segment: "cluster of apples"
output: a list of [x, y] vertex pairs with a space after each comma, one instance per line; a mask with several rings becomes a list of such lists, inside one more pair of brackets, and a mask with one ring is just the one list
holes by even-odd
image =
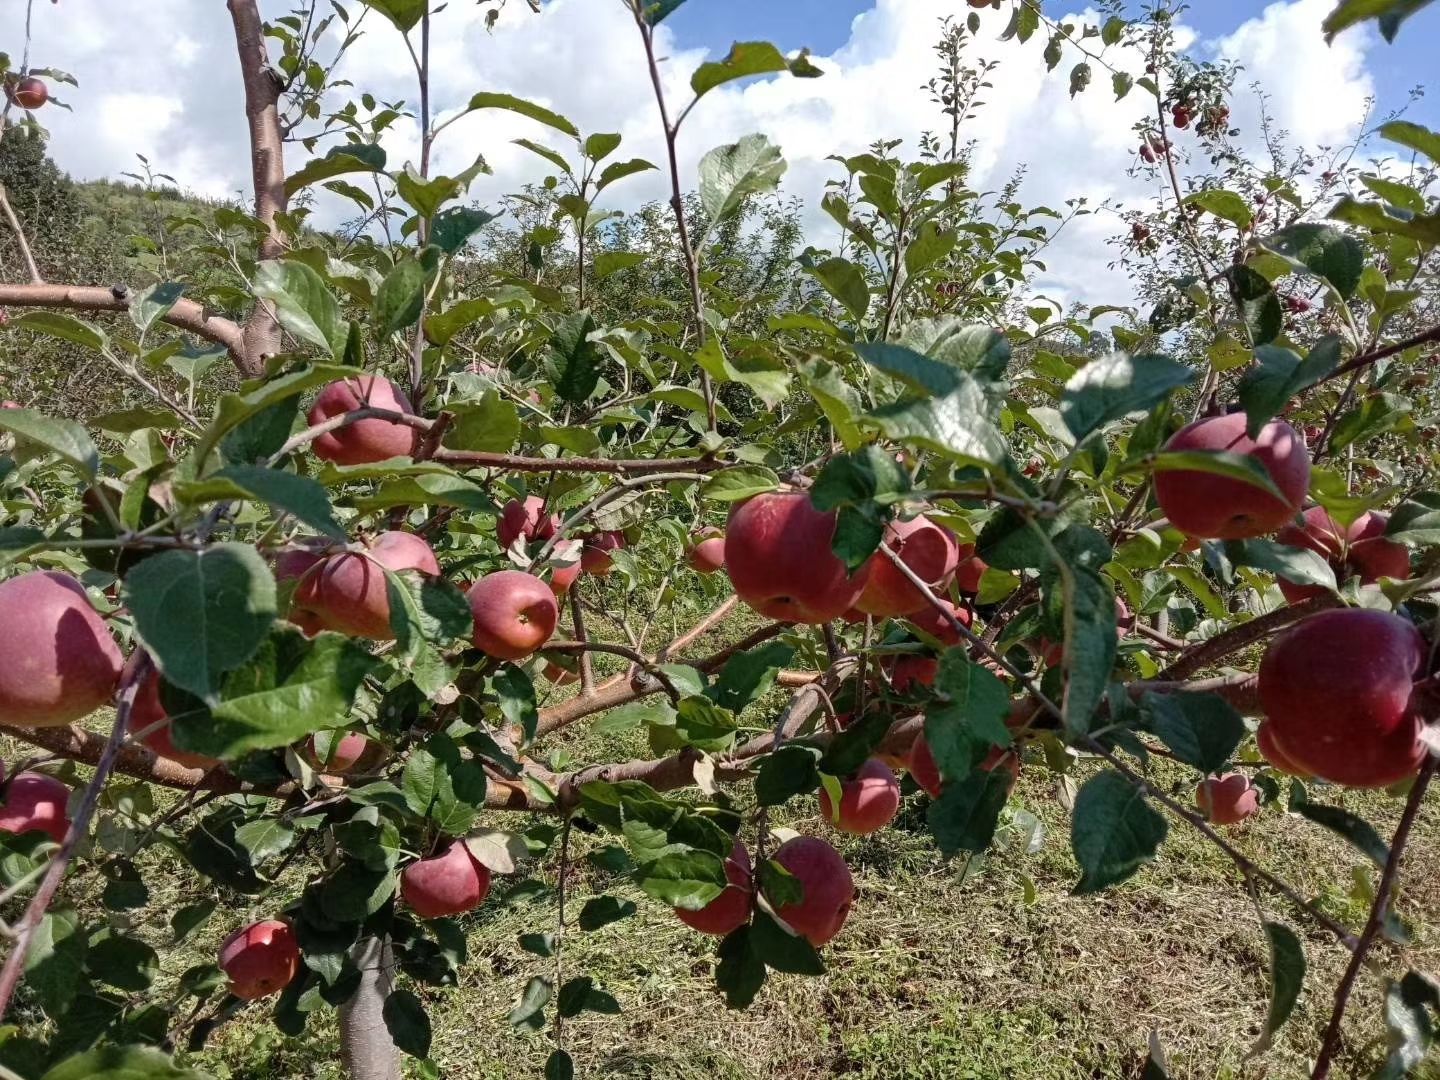
[[[1277, 636], [1267, 649], [1258, 676], [1264, 719], [1257, 737], [1262, 754], [1281, 771], [1357, 787], [1386, 787], [1415, 774], [1425, 757], [1424, 724], [1415, 695], [1416, 685], [1428, 675], [1426, 643], [1412, 623], [1397, 615], [1365, 609], [1340, 609], [1313, 614]], [[1384, 538], [1386, 516], [1369, 512], [1344, 528], [1321, 507], [1300, 512], [1309, 484], [1310, 458], [1302, 438], [1287, 422], [1272, 421], [1252, 440], [1247, 434], [1243, 412], [1200, 420], [1180, 430], [1166, 445], [1165, 450], [1228, 451], [1261, 463], [1282, 497], [1232, 478], [1190, 470], [1162, 471], [1155, 476], [1155, 497], [1173, 525], [1195, 539], [1239, 540], [1277, 533], [1277, 541], [1324, 555], [1341, 577], [1358, 576], [1362, 584], [1410, 575], [1409, 553], [1404, 546]], [[1236, 779], [1221, 777], [1208, 780], [1196, 797], [1221, 809], [1213, 817], [1248, 816], [1252, 799]], [[1281, 590], [1292, 603], [1324, 592], [1282, 581]]]

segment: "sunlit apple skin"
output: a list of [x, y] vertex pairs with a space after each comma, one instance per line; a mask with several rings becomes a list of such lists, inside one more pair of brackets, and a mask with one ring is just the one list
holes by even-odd
[[[370, 417], [320, 436], [311, 444], [317, 457], [342, 465], [358, 465], [414, 455], [418, 439], [418, 430], [386, 419]], [[411, 415], [414, 411], [405, 393], [391, 380], [371, 375], [360, 375], [332, 383], [322, 389], [308, 415], [309, 425], [315, 426], [335, 417], [366, 406]]]
[[503, 570], [484, 576], [471, 587], [468, 598], [474, 620], [473, 645], [488, 655], [504, 660], [517, 661], [529, 656], [552, 637], [558, 620], [558, 605], [550, 586], [532, 575], [517, 570]]
[[1238, 772], [1234, 772], [1216, 776], [1208, 777], [1196, 786], [1195, 803], [1210, 822], [1221, 825], [1235, 825], [1259, 812], [1259, 791], [1252, 784], [1248, 776]]
[[13, 98], [16, 104], [29, 112], [43, 107], [49, 100], [48, 86], [38, 78], [32, 76], [20, 79], [13, 92]]
[[725, 936], [747, 922], [750, 916], [753, 892], [751, 859], [747, 849], [737, 839], [725, 864], [728, 885], [713, 901], [697, 910], [674, 909], [677, 917], [686, 925], [702, 933], [717, 936]]
[[807, 624], [822, 624], [838, 618], [855, 605], [869, 579], [865, 565], [853, 576], [848, 576], [843, 562], [831, 553], [831, 542], [836, 526], [836, 513], [816, 511], [805, 492], [776, 492], [758, 495], [732, 507], [726, 532], [726, 569], [738, 597], [758, 613], [780, 621]]
[[[933, 799], [939, 799], [943, 786], [943, 778], [923, 732], [912, 743], [906, 766], [912, 778], [921, 789]], [[997, 747], [991, 750], [978, 768], [989, 773], [998, 767], [1006, 769], [1011, 775], [1009, 790], [1013, 790], [1019, 778], [1021, 767], [1019, 755], [1013, 750]]]
[[725, 567], [725, 538], [719, 529], [707, 528], [696, 534], [693, 545], [687, 554], [687, 563], [693, 569], [702, 574], [714, 574]]
[[804, 937], [816, 948], [822, 947], [839, 933], [847, 918], [854, 900], [854, 882], [849, 868], [838, 852], [827, 842], [814, 837], [800, 836], [787, 841], [775, 851], [773, 858], [803, 885], [803, 896], [799, 903], [774, 906], [775, 913], [798, 934]]
[[821, 787], [819, 797], [821, 817], [830, 825], [842, 832], [854, 835], [869, 835], [885, 827], [895, 817], [900, 805], [900, 786], [895, 774], [886, 763], [875, 757], [865, 762], [853, 777], [841, 781], [841, 795], [838, 817], [828, 791]]
[[439, 576], [440, 568], [433, 551], [423, 539], [410, 533], [387, 531], [373, 538], [367, 545], [366, 553], [340, 552], [326, 557], [322, 567], [307, 574], [294, 592], [293, 606], [316, 614], [325, 628], [352, 636], [381, 641], [393, 640], [394, 632], [390, 624], [391, 611], [385, 569], [393, 571], [416, 570], [426, 575]]
[[298, 970], [300, 959], [300, 951], [293, 931], [287, 923], [277, 920], [266, 920], [243, 928], [226, 939], [219, 952], [219, 964], [230, 980], [230, 992], [242, 1000], [256, 1000], [281, 990], [291, 982]]
[[59, 572], [34, 571], [0, 582], [0, 631], [4, 644], [4, 662], [0, 666], [0, 721], [19, 727], [50, 727], [67, 725], [84, 717], [112, 699], [119, 681], [123, 660], [115, 640], [76, 579]]
[[[181, 750], [174, 745], [169, 719], [160, 697], [161, 680], [158, 672], [152, 667], [137, 689], [126, 729], [133, 735], [143, 732], [149, 727], [155, 729], [139, 738], [143, 744], [156, 754], [193, 769], [210, 769], [220, 765], [220, 760], [205, 755]], [[128, 678], [142, 660], [144, 654], [138, 648], [126, 662], [123, 677]]]
[[583, 548], [579, 540], [564, 540], [556, 543], [554, 549], [555, 555], [563, 555], [567, 559], [574, 559], [565, 565], [556, 565], [551, 573], [550, 584], [552, 592], [557, 598], [566, 595], [584, 570], [580, 559]]
[[1338, 784], [1360, 787], [1387, 787], [1414, 774], [1427, 751], [1419, 738], [1422, 722], [1412, 706], [1413, 685], [1422, 670], [1426, 652], [1425, 642], [1413, 625], [1396, 615], [1364, 609], [1342, 609], [1313, 614], [1272, 640], [1259, 668], [1259, 692], [1263, 711], [1284, 754], [1299, 770]]
[[[942, 593], [952, 580], [959, 561], [959, 549], [953, 534], [923, 516], [907, 521], [896, 521], [886, 525], [883, 542], [900, 557], [901, 561], [931, 588], [931, 592]], [[894, 617], [912, 614], [929, 605], [928, 597], [909, 580], [884, 552], [877, 551], [868, 561], [869, 579], [854, 607], [878, 617]]]
[[497, 538], [502, 547], [508, 548], [522, 537], [527, 541], [544, 541], [553, 536], [559, 527], [559, 516], [545, 514], [545, 500], [538, 496], [528, 496], [523, 500], [511, 499], [503, 509], [497, 525]]
[[1153, 478], [1157, 502], [1175, 527], [1190, 536], [1202, 539], [1241, 539], [1266, 535], [1286, 525], [1299, 510], [1308, 489], [1310, 458], [1301, 436], [1288, 424], [1278, 420], [1265, 425], [1256, 441], [1246, 436], [1246, 415], [1242, 412], [1199, 420], [1178, 431], [1163, 448], [1167, 451], [1224, 451], [1251, 457], [1265, 467], [1284, 499], [1242, 481], [1195, 470], [1158, 471]]
[[430, 919], [461, 914], [477, 907], [488, 895], [491, 878], [488, 868], [476, 860], [463, 840], [455, 840], [440, 854], [412, 863], [402, 872], [400, 889], [405, 903], [422, 918]]
[[343, 774], [352, 770], [365, 754], [370, 745], [368, 738], [359, 732], [347, 732], [337, 742], [333, 742], [329, 759], [321, 757], [315, 735], [311, 735], [305, 745], [309, 760], [318, 768], [329, 774]]
[[[1384, 538], [1389, 516], [1378, 512], [1365, 512], [1348, 528], [1342, 527], [1322, 506], [1306, 509], [1302, 515], [1303, 525], [1288, 525], [1277, 534], [1276, 541], [1287, 546], [1304, 548], [1320, 554], [1336, 569], [1337, 582], [1342, 583], [1357, 575], [1362, 584], [1371, 584], [1383, 577], [1405, 580], [1410, 574], [1410, 555], [1406, 546]], [[1322, 586], [1296, 584], [1278, 577], [1277, 584], [1288, 602], [1298, 603], [1310, 598], [1328, 595], [1329, 591]]]
[[5, 788], [0, 808], [0, 831], [17, 834], [38, 830], [57, 843], [62, 842], [70, 824], [67, 807], [71, 789], [57, 779], [38, 772], [21, 772], [11, 779]]
[[1302, 778], [1309, 778], [1309, 774], [1302, 768], [1295, 764], [1276, 739], [1273, 724], [1268, 720], [1262, 722], [1256, 732], [1256, 740], [1258, 749], [1267, 762], [1277, 770], [1286, 774]]
[[[947, 646], [955, 646], [961, 643], [962, 635], [955, 627], [953, 622], [934, 606], [928, 603], [925, 607], [907, 617], [907, 621], [920, 631]], [[946, 610], [966, 628], [972, 625], [972, 617], [969, 611], [946, 600], [942, 600]]]
[[626, 544], [624, 534], [617, 531], [604, 531], [593, 534], [584, 541], [581, 553], [581, 567], [583, 571], [594, 576], [607, 577], [613, 568], [613, 559], [610, 552], [624, 548]]

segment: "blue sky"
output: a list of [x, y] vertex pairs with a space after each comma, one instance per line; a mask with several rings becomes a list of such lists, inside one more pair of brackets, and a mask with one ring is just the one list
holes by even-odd
[[[831, 53], [849, 40], [852, 20], [874, 6], [874, 0], [689, 0], [667, 21], [682, 45], [724, 52], [733, 40], [770, 40], [786, 51], [806, 47], [819, 54]], [[1418, 122], [1440, 125], [1440, 62], [1436, 58], [1436, 46], [1440, 39], [1440, 2], [1411, 17], [1392, 46], [1378, 41], [1371, 55], [1370, 73], [1374, 79], [1382, 108], [1402, 106], [1412, 86], [1430, 80], [1432, 93], [1407, 115]], [[1267, 5], [1256, 0], [1198, 0], [1182, 16], [1206, 41], [1230, 34], [1245, 21], [1259, 16]], [[1003, 29], [1003, 16], [986, 10], [988, 20]], [[1058, 11], [1062, 6], [1052, 2], [1048, 7]]]

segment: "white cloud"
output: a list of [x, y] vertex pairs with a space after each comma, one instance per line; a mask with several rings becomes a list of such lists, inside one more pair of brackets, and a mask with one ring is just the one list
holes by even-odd
[[[56, 160], [80, 177], [112, 176], [133, 166], [137, 148], [194, 190], [213, 195], [245, 190], [249, 179], [241, 93], [228, 17], [219, 2], [152, 0], [115, 18], [113, 0], [69, 0], [37, 11], [34, 61], [72, 70], [83, 85], [64, 94], [77, 112], [47, 114]], [[785, 189], [807, 199], [816, 228], [824, 219], [815, 208], [825, 178], [837, 175], [829, 154], [857, 152], [880, 136], [901, 137], [912, 151], [921, 132], [943, 122], [921, 85], [932, 73], [939, 16], [969, 13], [965, 0], [879, 0], [853, 22], [849, 40], [830, 56], [815, 58], [827, 74], [819, 80], [776, 79], [722, 87], [708, 95], [688, 120], [680, 142], [682, 176], [692, 178], [705, 150], [756, 130], [779, 142], [791, 164]], [[477, 90], [501, 91], [532, 99], [566, 114], [585, 131], [620, 131], [626, 139], [619, 154], [663, 161], [654, 101], [633, 20], [619, 0], [548, 0], [539, 16], [520, 3], [509, 3], [493, 33], [485, 31], [481, 6], [452, 3], [434, 20], [432, 97], [438, 114], [456, 111]], [[1065, 75], [1075, 56], [1047, 74], [1038, 43], [999, 42], [1005, 15], [984, 10], [984, 27], [970, 55], [1001, 61], [984, 107], [966, 131], [976, 142], [976, 185], [994, 188], [1028, 162], [1022, 200], [1056, 206], [1073, 195], [1137, 201], [1157, 192], [1125, 171], [1135, 162], [1133, 125], [1145, 108], [1141, 90], [1117, 104], [1099, 67], [1091, 90], [1071, 100]], [[1352, 33], [1327, 48], [1318, 30], [1329, 0], [1283, 0], [1220, 40], [1195, 46], [1202, 54], [1235, 59], [1267, 87], [1278, 122], [1303, 141], [1334, 142], [1348, 134], [1373, 86], [1364, 65], [1368, 36]], [[435, 158], [438, 171], [457, 172], [483, 153], [497, 175], [478, 179], [471, 194], [491, 203], [549, 168], [510, 140], [525, 136], [569, 151], [564, 137], [516, 114], [489, 109], [463, 118], [445, 132]], [[1114, 300], [1126, 286], [1103, 269], [1114, 218], [1099, 216], [1079, 220], [1051, 250], [1038, 289], [1060, 299]], [[392, 27], [373, 14], [340, 73], [381, 99], [415, 101], [412, 63]], [[702, 50], [680, 50], [664, 24], [658, 31], [668, 99], [676, 109], [688, 100], [688, 73], [707, 56]], [[664, 194], [666, 178], [654, 171], [614, 187], [612, 204], [623, 208]], [[402, 121], [386, 136], [387, 149], [396, 165], [418, 154], [418, 126]], [[0, 35], [13, 41], [20, 29], [13, 2], [0, 15]], [[1235, 118], [1252, 131], [1254, 100], [1242, 93]], [[343, 213], [335, 202], [321, 202], [322, 221]], [[267, 15], [279, 16], [288, 5], [266, 2]]]

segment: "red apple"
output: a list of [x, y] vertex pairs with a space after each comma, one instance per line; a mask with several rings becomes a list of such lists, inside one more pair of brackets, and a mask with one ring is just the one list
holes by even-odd
[[[1389, 515], [1376, 512], [1363, 513], [1349, 528], [1343, 528], [1323, 507], [1315, 506], [1304, 511], [1301, 525], [1289, 524], [1277, 534], [1276, 539], [1281, 544], [1308, 549], [1321, 555], [1335, 568], [1338, 582], [1342, 583], [1353, 576], [1359, 576], [1362, 584], [1371, 584], [1383, 577], [1406, 579], [1410, 573], [1410, 553], [1404, 545], [1384, 538]], [[1325, 587], [1300, 585], [1279, 577], [1277, 584], [1288, 602], [1295, 603], [1329, 593]]]
[[756, 496], [731, 508], [725, 543], [726, 568], [737, 595], [753, 609], [770, 618], [793, 623], [823, 624], [839, 617], [856, 604], [869, 578], [866, 566], [853, 576], [848, 575], [844, 563], [830, 551], [837, 515], [816, 510], [805, 492], [773, 492]]
[[413, 862], [402, 872], [400, 890], [405, 903], [422, 918], [428, 919], [457, 915], [472, 910], [485, 900], [490, 888], [490, 871], [475, 859], [463, 840], [455, 840], [441, 854]]
[[[951, 621], [933, 605], [927, 604], [924, 608], [908, 616], [908, 620], [916, 629], [948, 646], [955, 646], [961, 644], [962, 636]], [[948, 600], [944, 600], [945, 608], [963, 625], [968, 628], [972, 622], [972, 618], [968, 610], [952, 603]]]
[[961, 592], [972, 595], [979, 592], [982, 576], [988, 568], [988, 564], [973, 554], [974, 545], [962, 545], [960, 549], [960, 560], [957, 566], [955, 578], [956, 583]]
[[566, 594], [584, 570], [581, 560], [581, 542], [577, 540], [564, 540], [556, 543], [553, 549], [556, 560], [553, 565], [550, 582], [551, 590], [557, 598]]
[[70, 825], [67, 807], [71, 789], [57, 779], [41, 773], [28, 771], [17, 774], [4, 786], [3, 799], [0, 803], [0, 831], [17, 834], [38, 830], [57, 843], [62, 842]]
[[484, 576], [471, 587], [468, 597], [474, 621], [473, 645], [492, 657], [513, 661], [522, 660], [544, 645], [553, 635], [558, 619], [558, 607], [552, 589], [538, 578], [520, 571], [504, 570]]
[[617, 531], [603, 531], [592, 534], [584, 540], [581, 555], [581, 566], [584, 571], [595, 576], [607, 576], [613, 568], [613, 561], [610, 552], [624, 548], [626, 544], [624, 533]]
[[712, 574], [724, 568], [725, 564], [725, 536], [719, 529], [711, 527], [699, 531], [693, 538], [693, 544], [687, 555], [688, 566], [702, 574]]
[[822, 786], [819, 796], [821, 817], [841, 832], [858, 835], [867, 835], [882, 829], [895, 817], [900, 805], [900, 785], [895, 775], [885, 762], [872, 757], [864, 763], [854, 776], [841, 782], [841, 798], [837, 815], [828, 791]]
[[112, 699], [118, 684], [123, 658], [108, 628], [92, 606], [82, 585], [74, 578], [59, 572], [34, 571], [0, 582], [0, 620], [5, 648], [4, 664], [0, 666], [0, 721], [20, 727], [56, 727], [81, 719]]
[[[917, 736], [912, 744], [906, 767], [912, 778], [931, 798], [939, 798], [943, 785], [943, 778], [923, 732]], [[989, 773], [998, 767], [1004, 767], [1011, 775], [1009, 789], [1013, 790], [1019, 778], [1021, 767], [1019, 755], [1014, 750], [997, 747], [992, 749], [978, 768]]]
[[1426, 659], [1426, 644], [1413, 625], [1396, 615], [1365, 609], [1341, 609], [1314, 614], [1273, 639], [1259, 669], [1259, 695], [1273, 736], [1289, 760], [1301, 770], [1334, 783], [1360, 787], [1386, 787], [1415, 773], [1426, 752], [1420, 737], [1422, 721], [1411, 705], [1413, 687]]
[[[921, 516], [908, 521], [896, 521], [886, 525], [883, 542], [899, 556], [902, 562], [930, 587], [930, 592], [942, 593], [953, 577], [959, 560], [958, 546], [954, 536], [946, 529]], [[855, 606], [860, 610], [881, 617], [908, 615], [929, 606], [927, 596], [908, 579], [884, 552], [877, 551], [868, 562], [869, 578]]]
[[[385, 418], [371, 417], [327, 433], [314, 440], [313, 446], [316, 456], [343, 465], [358, 465], [413, 455], [418, 444], [418, 430]], [[385, 378], [369, 375], [358, 376], [332, 383], [322, 389], [308, 415], [309, 425], [315, 426], [335, 417], [367, 406], [407, 414], [414, 412], [406, 395], [396, 384]]]
[[915, 655], [902, 655], [885, 665], [892, 688], [896, 693], [903, 694], [913, 691], [919, 688], [932, 686], [938, 673], [938, 660], [932, 657]]
[[560, 524], [559, 516], [545, 514], [545, 500], [537, 496], [528, 496], [524, 500], [512, 499], [504, 506], [497, 527], [497, 538], [503, 548], [509, 549], [516, 540], [523, 537], [526, 542], [548, 540], [554, 535]]
[[1279, 771], [1297, 777], [1308, 778], [1309, 774], [1297, 765], [1293, 761], [1276, 740], [1272, 723], [1267, 720], [1261, 723], [1256, 733], [1256, 740], [1258, 749], [1269, 764]]
[[22, 79], [17, 83], [12, 93], [13, 101], [23, 109], [31, 111], [38, 109], [45, 105], [49, 99], [48, 87], [41, 79], [30, 76]]
[[391, 609], [385, 571], [417, 570], [424, 574], [438, 576], [441, 569], [430, 546], [417, 535], [389, 530], [367, 541], [365, 553], [341, 552], [326, 556], [322, 567], [307, 574], [295, 590], [292, 603], [295, 608], [313, 613], [324, 628], [352, 636], [381, 641], [393, 640], [394, 634], [390, 624]]
[[1284, 498], [1280, 498], [1243, 481], [1196, 470], [1158, 471], [1154, 477], [1156, 499], [1172, 524], [1186, 534], [1202, 539], [1240, 539], [1270, 534], [1285, 525], [1298, 511], [1308, 490], [1310, 459], [1302, 438], [1289, 424], [1277, 420], [1266, 425], [1254, 441], [1246, 435], [1246, 415], [1241, 412], [1203, 419], [1182, 428], [1163, 448], [1167, 451], [1223, 451], [1249, 457], [1262, 465]]
[[777, 916], [818, 949], [839, 933], [850, 911], [854, 897], [854, 883], [848, 867], [837, 851], [829, 844], [818, 838], [799, 836], [785, 842], [774, 852], [773, 859], [798, 880], [803, 888], [802, 898], [798, 903], [773, 905]]
[[579, 681], [579, 675], [575, 672], [554, 662], [548, 662], [543, 670], [544, 677], [553, 684], [557, 686], [571, 685]]
[[1219, 825], [1235, 825], [1259, 812], [1259, 791], [1252, 784], [1248, 776], [1237, 771], [1222, 775], [1208, 777], [1197, 786], [1195, 798], [1197, 805], [1208, 820]]
[[230, 993], [244, 1000], [259, 999], [281, 990], [290, 983], [298, 971], [300, 959], [299, 947], [293, 931], [287, 923], [277, 920], [265, 920], [246, 927], [229, 936], [219, 950], [219, 964], [230, 980]]
[[751, 860], [747, 849], [737, 839], [725, 864], [728, 885], [716, 898], [698, 910], [675, 909], [676, 916], [688, 926], [703, 933], [723, 937], [747, 922], [750, 915], [753, 889]]
[[[160, 697], [161, 678], [153, 666], [143, 681], [139, 684], [127, 724], [127, 730], [133, 735], [152, 729], [140, 738], [141, 743], [156, 754], [193, 769], [211, 769], [221, 764], [218, 759], [182, 750], [174, 745], [168, 716]], [[128, 678], [142, 660], [143, 652], [137, 649], [126, 663], [123, 676]]]
[[357, 732], [346, 732], [337, 739], [331, 739], [329, 758], [321, 756], [315, 735], [311, 735], [305, 743], [306, 756], [312, 765], [329, 774], [343, 774], [354, 768], [369, 748], [370, 743], [367, 737]]

